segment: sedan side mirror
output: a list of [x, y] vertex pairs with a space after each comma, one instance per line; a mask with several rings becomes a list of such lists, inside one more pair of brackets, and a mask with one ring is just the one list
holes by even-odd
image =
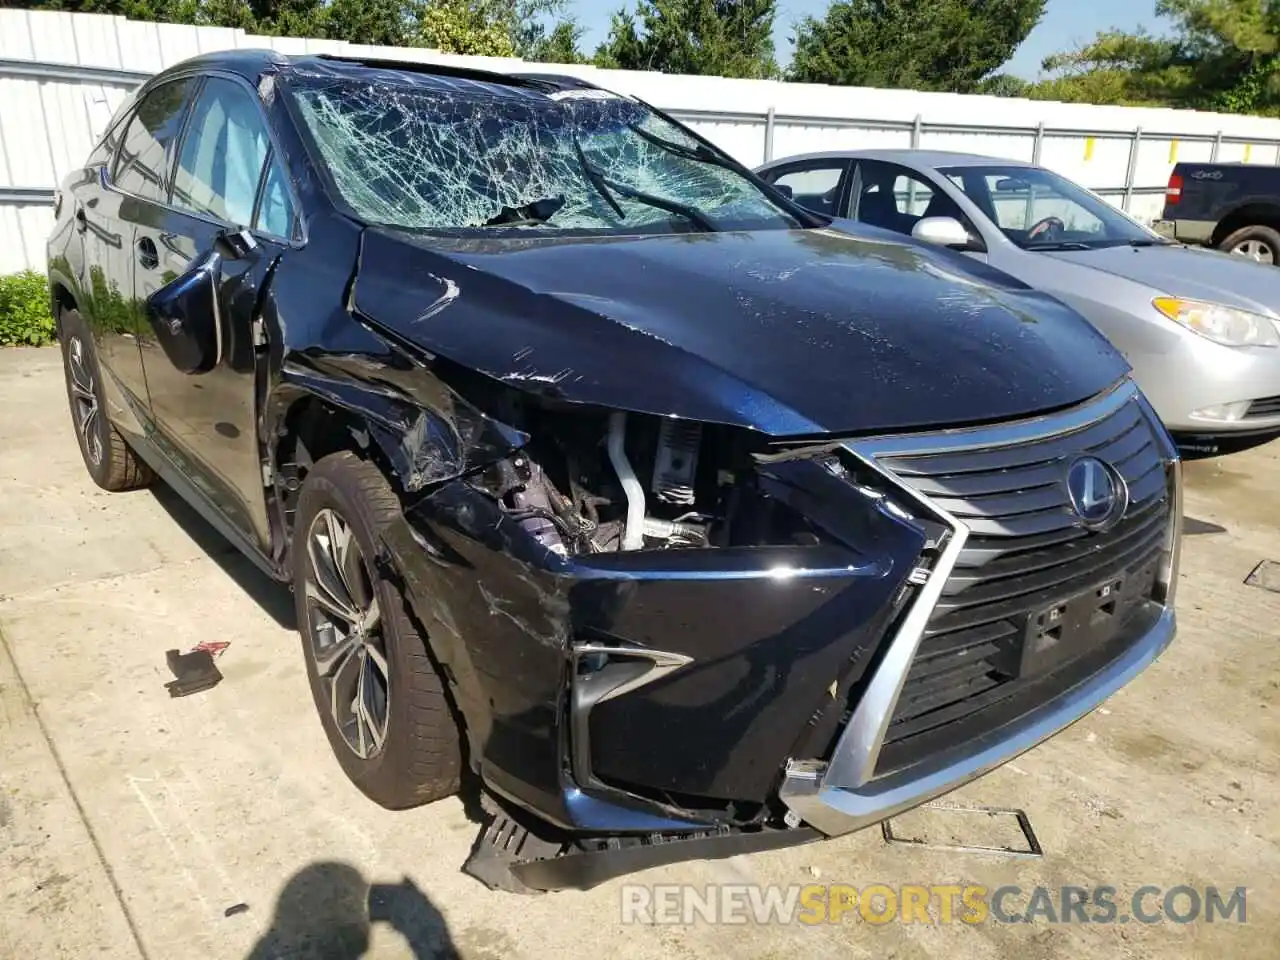
[[790, 200], [794, 200], [794, 189], [789, 185], [776, 183], [772, 185], [774, 189], [785, 197]]
[[916, 223], [912, 230], [912, 237], [923, 242], [942, 247], [962, 250], [975, 249], [976, 245], [969, 233], [959, 221], [952, 217], [924, 217]]

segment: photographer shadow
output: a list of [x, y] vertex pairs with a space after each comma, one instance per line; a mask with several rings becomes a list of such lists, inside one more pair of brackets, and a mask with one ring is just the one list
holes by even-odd
[[356, 868], [342, 862], [319, 862], [308, 865], [288, 880], [278, 898], [272, 922], [245, 960], [357, 960], [369, 950], [373, 923], [384, 923], [402, 934], [416, 960], [459, 960], [460, 955], [453, 942], [443, 915], [408, 877], [396, 884], [370, 884]]

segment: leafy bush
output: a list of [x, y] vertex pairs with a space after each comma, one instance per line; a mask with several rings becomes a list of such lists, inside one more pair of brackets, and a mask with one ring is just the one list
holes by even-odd
[[15, 274], [0, 277], [0, 345], [45, 345], [55, 340], [55, 325], [50, 311], [48, 285], [45, 276], [30, 270]]

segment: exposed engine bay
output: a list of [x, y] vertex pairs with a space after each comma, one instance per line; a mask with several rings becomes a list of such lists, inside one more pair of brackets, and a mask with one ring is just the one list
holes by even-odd
[[534, 438], [522, 452], [487, 469], [480, 484], [543, 546], [562, 555], [655, 549], [765, 545], [816, 545], [820, 537], [802, 517], [757, 488], [752, 438], [733, 428], [633, 413], [548, 408], [526, 399], [516, 421]]

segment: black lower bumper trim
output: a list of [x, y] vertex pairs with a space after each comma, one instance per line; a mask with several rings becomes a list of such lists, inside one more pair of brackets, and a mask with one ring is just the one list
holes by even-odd
[[1199, 433], [1173, 431], [1173, 437], [1184, 459], [1196, 459], [1201, 457], [1218, 456], [1239, 453], [1270, 442], [1280, 437], [1280, 428], [1271, 426], [1218, 433], [1209, 432]]
[[790, 829], [771, 829], [748, 833], [728, 833], [709, 836], [613, 841], [607, 843], [625, 843], [620, 846], [607, 846], [594, 850], [571, 850], [553, 858], [521, 862], [512, 865], [511, 872], [519, 882], [530, 889], [547, 891], [567, 889], [587, 890], [617, 877], [658, 866], [690, 860], [716, 859], [801, 845], [823, 838], [822, 834], [810, 827]]

